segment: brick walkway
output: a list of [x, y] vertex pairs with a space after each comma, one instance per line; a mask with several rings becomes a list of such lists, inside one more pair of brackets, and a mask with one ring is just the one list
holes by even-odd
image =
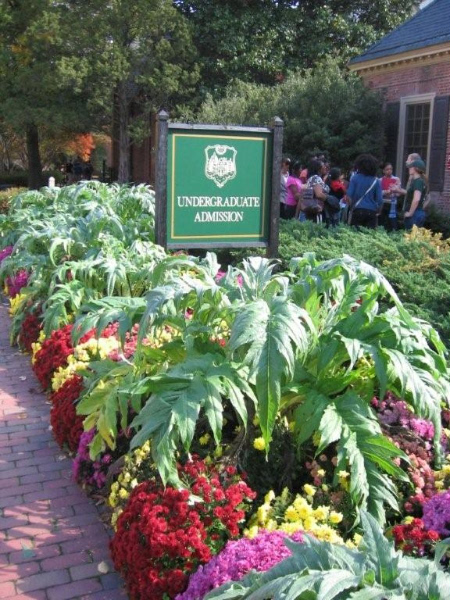
[[53, 440], [49, 425], [49, 407], [31, 370], [29, 356], [22, 355], [9, 345], [9, 319], [6, 308], [3, 304], [0, 308], [0, 599], [61, 600], [71, 599], [90, 600], [124, 600], [127, 595], [123, 592], [120, 578], [113, 572], [109, 557], [108, 546], [109, 537], [95, 505], [71, 479], [71, 460], [64, 455]]

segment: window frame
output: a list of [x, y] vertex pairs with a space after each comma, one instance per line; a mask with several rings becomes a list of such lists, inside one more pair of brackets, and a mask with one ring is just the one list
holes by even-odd
[[403, 154], [405, 139], [407, 106], [414, 104], [423, 104], [430, 103], [429, 128], [427, 146], [427, 157], [421, 157], [425, 160], [427, 167], [426, 172], [428, 176], [429, 169], [429, 160], [431, 145], [433, 123], [434, 111], [434, 101], [437, 93], [433, 93], [419, 94], [417, 95], [401, 97], [400, 102], [399, 129], [397, 145], [397, 157], [396, 172], [399, 177], [402, 177], [404, 170], [404, 159]]

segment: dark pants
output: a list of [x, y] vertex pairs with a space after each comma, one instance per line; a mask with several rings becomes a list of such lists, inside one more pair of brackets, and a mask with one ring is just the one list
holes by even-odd
[[365, 209], [355, 209], [352, 214], [351, 225], [354, 226], [360, 226], [373, 229], [376, 228], [378, 223], [377, 212]]
[[383, 226], [388, 232], [395, 231], [398, 229], [398, 222], [397, 217], [389, 217], [385, 219], [384, 220], [382, 224]]
[[418, 227], [423, 227], [425, 220], [425, 213], [423, 209], [417, 209], [411, 217], [407, 217], [404, 221], [404, 225], [406, 230], [411, 230], [414, 224]]
[[294, 218], [296, 210], [296, 206], [294, 205], [289, 205], [282, 203], [280, 203], [280, 217], [283, 219], [288, 220]]

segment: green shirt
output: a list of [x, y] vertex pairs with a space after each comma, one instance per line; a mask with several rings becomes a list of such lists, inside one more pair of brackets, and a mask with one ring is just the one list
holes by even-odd
[[407, 189], [405, 206], [408, 212], [410, 210], [414, 195], [415, 191], [421, 191], [420, 200], [417, 209], [423, 210], [423, 206], [426, 196], [427, 190], [425, 182], [420, 176], [419, 178], [413, 179]]

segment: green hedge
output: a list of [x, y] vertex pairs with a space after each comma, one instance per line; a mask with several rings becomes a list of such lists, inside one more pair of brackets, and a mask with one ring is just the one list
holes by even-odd
[[324, 227], [309, 223], [303, 224], [293, 222], [283, 223], [280, 234], [280, 256], [285, 263], [292, 257], [307, 252], [313, 252], [321, 259], [328, 259], [346, 254], [365, 261], [380, 269], [395, 288], [401, 299], [410, 310], [419, 317], [428, 320], [439, 330], [447, 345], [450, 345], [450, 244], [439, 242], [438, 238], [422, 229], [420, 239], [412, 239], [403, 232], [388, 235], [383, 229], [358, 231], [348, 227], [340, 227], [336, 230], [328, 230]]
[[[28, 171], [13, 171], [11, 172], [6, 172], [0, 173], [0, 184], [5, 184], [17, 187], [28, 187]], [[64, 178], [64, 174], [59, 171], [43, 171], [43, 184], [44, 186], [48, 184], [48, 178], [51, 176], [55, 177], [56, 183], [61, 183]]]

